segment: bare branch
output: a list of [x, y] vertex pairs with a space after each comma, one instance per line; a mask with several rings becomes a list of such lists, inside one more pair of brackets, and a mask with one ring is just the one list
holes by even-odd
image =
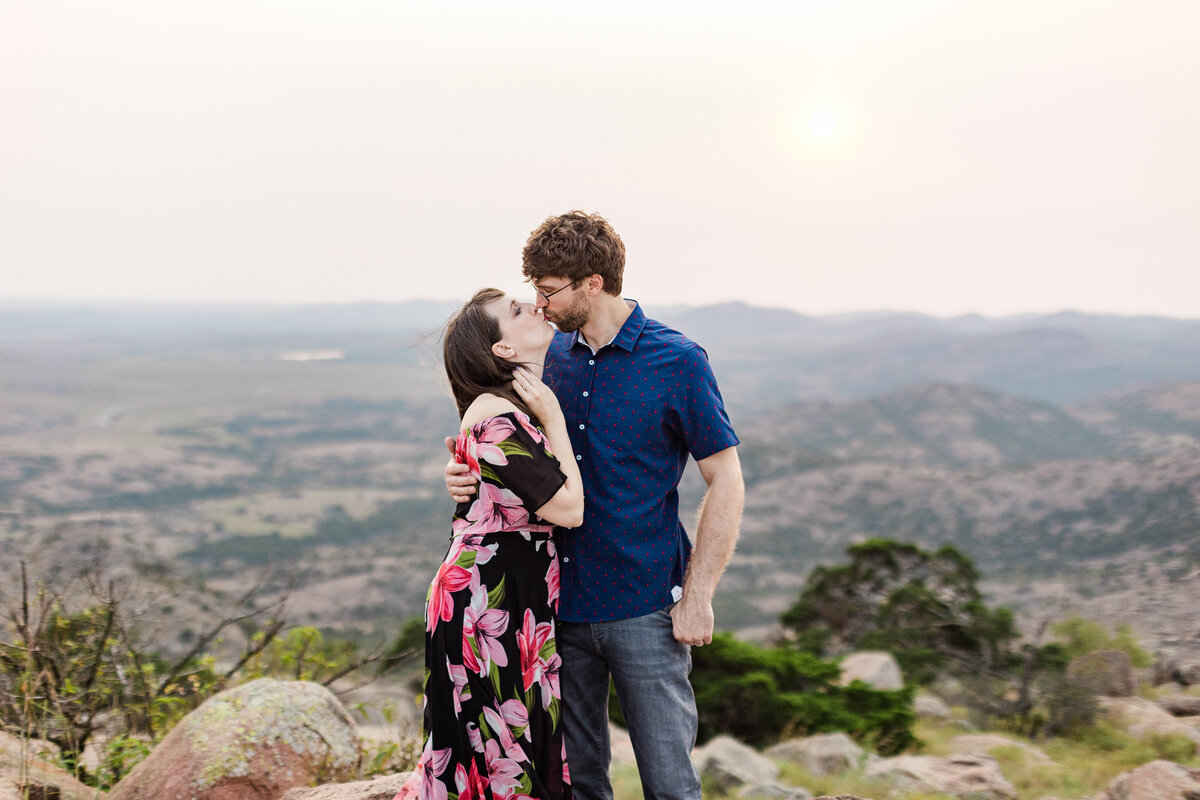
[[246, 648], [236, 664], [224, 674], [224, 679], [228, 680], [252, 658], [263, 651], [286, 625], [286, 621], [282, 619], [272, 620], [262, 632], [262, 639]]

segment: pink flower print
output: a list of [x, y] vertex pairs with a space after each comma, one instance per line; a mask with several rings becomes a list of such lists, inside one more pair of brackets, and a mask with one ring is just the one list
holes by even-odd
[[515, 761], [504, 757], [499, 742], [492, 738], [485, 745], [485, 756], [492, 792], [498, 796], [510, 796], [520, 785], [520, 778], [525, 770]]
[[545, 576], [545, 580], [548, 591], [548, 605], [557, 612], [561, 585], [560, 566], [559, 560], [555, 557], [552, 557]]
[[570, 785], [571, 784], [568, 766], [567, 756], [565, 746], [565, 738], [564, 736], [561, 752], [561, 756], [563, 779], [564, 784]]
[[539, 683], [547, 663], [540, 655], [540, 650], [553, 632], [553, 625], [549, 622], [536, 624], [532, 610], [527, 608], [524, 614], [522, 629], [517, 632], [518, 649], [520, 654], [523, 685], [523, 690], [528, 691], [535, 683]]
[[460, 431], [456, 439], [454, 458], [459, 463], [466, 464], [469, 469], [469, 474], [477, 479], [482, 475], [474, 444], [474, 439], [471, 429]]
[[453, 600], [452, 593], [470, 585], [471, 575], [467, 570], [452, 563], [442, 562], [431, 584], [427, 601], [427, 631], [432, 632], [439, 621], [447, 622], [451, 620], [453, 615]]
[[499, 711], [490, 707], [484, 707], [483, 713], [488, 726], [499, 741], [508, 758], [521, 762], [529, 760], [514, 736], [511, 725], [521, 729], [524, 737], [528, 739], [528, 713], [523, 704], [518, 700], [508, 700], [502, 705]]
[[453, 692], [453, 700], [454, 710], [456, 714], [460, 714], [462, 710], [461, 703], [462, 699], [471, 697], [471, 693], [468, 683], [467, 669], [462, 665], [455, 665], [450, 663], [449, 658], [446, 658], [446, 664], [447, 670], [452, 679], [454, 685]]
[[498, 550], [500, 544], [482, 545], [483, 538], [479, 535], [456, 535], [470, 526], [471, 522], [457, 517], [452, 523], [453, 536], [449, 551], [444, 560], [448, 562], [456, 562], [464, 552], [475, 552], [474, 564], [479, 565], [488, 563]]
[[561, 697], [560, 690], [560, 673], [562, 664], [561, 657], [555, 652], [546, 662], [546, 666], [540, 677], [539, 683], [541, 688], [543, 707], [549, 708], [552, 698], [557, 699]]
[[[502, 644], [497, 640], [508, 628], [508, 611], [487, 608], [488, 592], [486, 587], [473, 584], [474, 588], [471, 601], [464, 612], [463, 623], [463, 644], [464, 664], [483, 676], [487, 675], [492, 662], [501, 667], [508, 666], [507, 655]], [[478, 659], [469, 645], [473, 639], [478, 652]], [[468, 657], [472, 663], [468, 665]]]
[[514, 415], [520, 425], [535, 443], [541, 444], [545, 445], [546, 441], [544, 434], [533, 424], [529, 417], [520, 411], [515, 411]]
[[528, 513], [519, 497], [511, 491], [487, 482], [481, 482], [478, 486], [478, 497], [466, 514], [466, 518], [472, 523], [467, 530], [477, 530], [481, 532], [493, 532], [527, 526], [528, 520]]
[[475, 752], [483, 753], [485, 748], [480, 730], [477, 724], [473, 722], [468, 722], [466, 726], [468, 740]]
[[501, 717], [511, 730], [520, 730], [519, 737], [532, 741], [528, 731], [529, 720], [528, 710], [522, 701], [518, 699], [510, 699], [502, 703], [500, 707]]
[[512, 435], [515, 431], [515, 426], [508, 418], [499, 416], [490, 418], [479, 423], [472, 428], [474, 435], [472, 439], [468, 441], [468, 450], [473, 442], [473, 454], [477, 461], [484, 461], [497, 465], [506, 465], [509, 461], [498, 445]]
[[430, 738], [415, 770], [421, 775], [420, 800], [447, 800], [447, 790], [445, 785], [439, 778], [446, 769], [450, 761], [452, 752], [451, 748], [432, 750], [432, 736]]
[[469, 774], [460, 763], [456, 768], [455, 777], [456, 786], [459, 790], [459, 800], [483, 800], [488, 783], [488, 779], [479, 774], [476, 759], [471, 759]]

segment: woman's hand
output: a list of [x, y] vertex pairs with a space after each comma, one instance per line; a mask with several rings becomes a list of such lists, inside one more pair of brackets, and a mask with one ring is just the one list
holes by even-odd
[[531, 372], [523, 367], [518, 367], [513, 372], [513, 385], [519, 397], [523, 400], [530, 410], [543, 426], [562, 419], [563, 415], [557, 398], [553, 391]]

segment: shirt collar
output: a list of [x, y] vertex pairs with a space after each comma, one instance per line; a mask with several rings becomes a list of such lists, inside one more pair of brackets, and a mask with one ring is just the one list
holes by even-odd
[[[631, 306], [631, 312], [613, 340], [609, 344], [623, 349], [631, 353], [646, 324], [646, 317], [638, 302], [634, 300], [625, 299]], [[578, 345], [588, 347], [587, 341], [581, 339], [580, 330], [571, 333], [571, 347]], [[603, 348], [596, 348], [597, 352]]]

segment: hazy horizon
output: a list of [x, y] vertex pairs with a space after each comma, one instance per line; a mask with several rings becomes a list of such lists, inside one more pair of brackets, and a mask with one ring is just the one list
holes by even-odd
[[[28, 298], [0, 296], [0, 309], [50, 313], [77, 310], [146, 313], [158, 311], [210, 312], [295, 311], [307, 309], [346, 309], [358, 306], [421, 304], [451, 306], [463, 302], [464, 298], [444, 298], [418, 297], [396, 300], [305, 301], [242, 301], [208, 300], [203, 301], [138, 299], [132, 300], [96, 298]], [[1184, 322], [1200, 322], [1200, 315], [1193, 317], [1166, 314], [1095, 312], [1072, 308], [988, 314], [965, 312], [954, 314], [940, 314], [905, 308], [866, 308], [820, 313], [811, 313], [778, 305], [763, 305], [740, 300], [728, 300], [700, 304], [643, 302], [649, 309], [694, 310], [731, 305], [740, 305], [764, 311], [782, 311], [816, 319], [903, 316], [918, 316], [944, 321], [975, 317], [991, 320], [1019, 320], [1023, 318], [1035, 319], [1063, 315], [1075, 315], [1124, 319], [1152, 318]]]
[[486, 284], [523, 296], [518, 257], [527, 233], [547, 215], [578, 207], [606, 214], [627, 243], [626, 294], [654, 306], [698, 306], [734, 300], [816, 316], [892, 310], [937, 316], [1090, 313], [1200, 318], [1200, 58], [1200, 4], [1177, 0], [980, 4], [830, 0], [560, 4], [527, 0], [501, 7], [474, 1], [340, 4], [264, 0], [64, 2], [0, 2], [0, 300], [71, 302], [230, 303], [303, 305], [464, 297]]

